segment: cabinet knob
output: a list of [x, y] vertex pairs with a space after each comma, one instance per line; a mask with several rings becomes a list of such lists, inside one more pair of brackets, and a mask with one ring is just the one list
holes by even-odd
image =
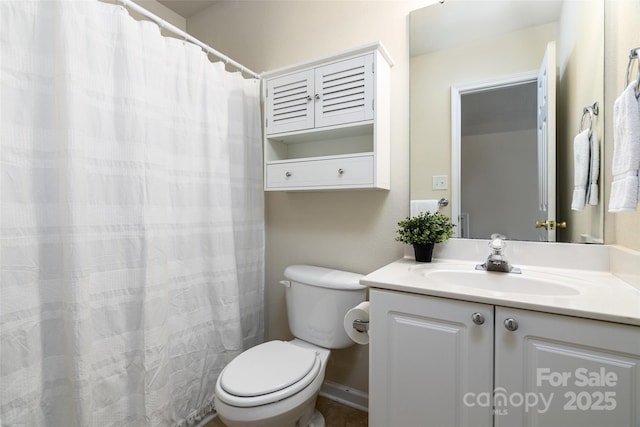
[[287, 171], [286, 173], [285, 171], [285, 176], [287, 177], [291, 177], [292, 175], [291, 173]]
[[485, 322], [485, 318], [483, 314], [478, 312], [476, 312], [472, 314], [472, 320], [475, 324], [480, 325], [481, 325]]
[[345, 172], [344, 171], [341, 167], [339, 170], [338, 168], [338, 174], [341, 175]]
[[518, 328], [518, 324], [516, 320], [512, 318], [508, 318], [504, 320], [504, 325], [507, 330], [512, 331], [516, 331]]
[[308, 95], [306, 99], [308, 103], [309, 102], [312, 101], [313, 98], [309, 95]]
[[315, 98], [316, 100], [320, 100], [320, 98], [321, 98], [319, 94], [315, 94]]

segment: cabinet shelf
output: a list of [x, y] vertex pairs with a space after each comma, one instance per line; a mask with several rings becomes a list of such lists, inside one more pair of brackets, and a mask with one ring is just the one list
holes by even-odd
[[325, 140], [348, 138], [357, 136], [366, 135], [373, 138], [374, 122], [371, 120], [354, 124], [346, 124], [322, 128], [309, 129], [301, 131], [272, 134], [267, 136], [268, 140], [280, 142], [286, 144], [290, 144], [312, 142], [321, 142]]

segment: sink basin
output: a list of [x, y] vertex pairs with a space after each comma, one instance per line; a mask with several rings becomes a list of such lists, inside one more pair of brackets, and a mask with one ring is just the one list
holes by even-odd
[[557, 296], [567, 296], [581, 294], [577, 287], [571, 286], [571, 279], [538, 272], [534, 273], [525, 271], [520, 274], [480, 271], [468, 266], [461, 268], [415, 269], [428, 280], [439, 282], [440, 284], [473, 289], [480, 289], [494, 292]]

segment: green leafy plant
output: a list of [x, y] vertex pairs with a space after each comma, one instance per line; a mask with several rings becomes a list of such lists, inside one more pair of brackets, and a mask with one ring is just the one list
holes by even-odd
[[450, 218], [440, 213], [425, 212], [416, 216], [407, 218], [398, 222], [399, 229], [397, 230], [398, 236], [395, 240], [412, 245], [416, 244], [442, 243], [454, 235], [453, 228], [455, 225], [451, 222]]

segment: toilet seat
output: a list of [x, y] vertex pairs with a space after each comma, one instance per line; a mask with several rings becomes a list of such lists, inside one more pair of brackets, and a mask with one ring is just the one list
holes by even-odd
[[282, 341], [272, 341], [258, 345], [244, 352], [233, 360], [225, 367], [217, 381], [216, 394], [218, 398], [230, 405], [240, 407], [250, 407], [268, 404], [284, 399], [299, 392], [311, 383], [319, 373], [321, 366], [320, 358], [316, 351], [298, 346]]

